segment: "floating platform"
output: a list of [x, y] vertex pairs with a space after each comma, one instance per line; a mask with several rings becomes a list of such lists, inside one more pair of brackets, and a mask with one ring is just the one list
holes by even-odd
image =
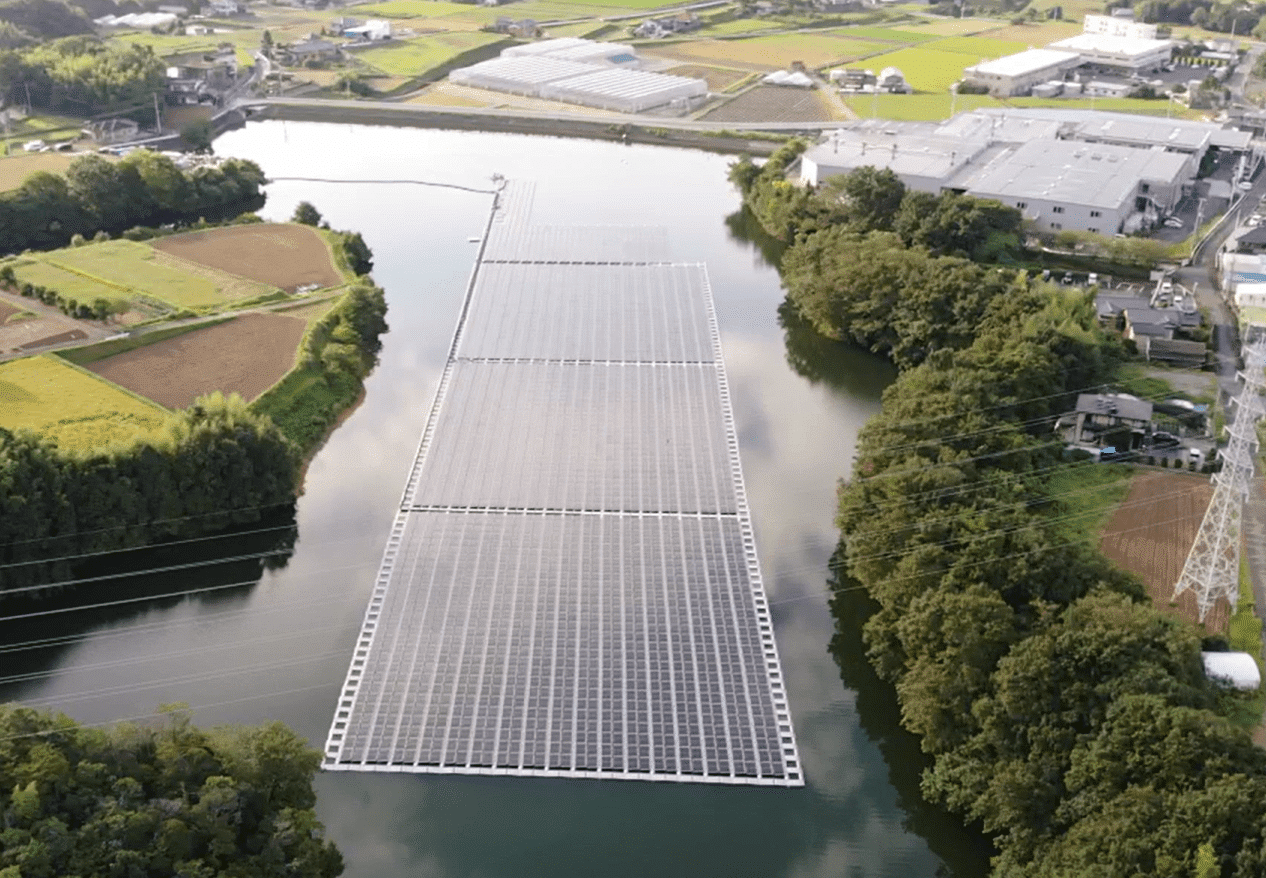
[[658, 229], [534, 227], [530, 222], [531, 188], [511, 183], [498, 198], [471, 282], [440, 387], [395, 520], [326, 746], [326, 770], [514, 775], [799, 786], [803, 779], [748, 510], [711, 292], [704, 266], [671, 262], [666, 236]]

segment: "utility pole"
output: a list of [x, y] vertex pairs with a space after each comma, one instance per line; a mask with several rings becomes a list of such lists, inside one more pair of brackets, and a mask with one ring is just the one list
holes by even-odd
[[156, 133], [162, 134], [163, 129], [157, 91], [153, 94], [154, 100], [155, 119]]

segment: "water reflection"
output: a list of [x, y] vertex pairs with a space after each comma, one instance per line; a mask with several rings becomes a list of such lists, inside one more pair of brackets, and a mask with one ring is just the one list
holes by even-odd
[[101, 633], [116, 630], [141, 617], [184, 607], [199, 615], [221, 613], [241, 607], [266, 573], [284, 570], [294, 552], [298, 534], [294, 503], [263, 511], [259, 521], [193, 539], [172, 541], [140, 549], [100, 554], [73, 564], [67, 578], [98, 580], [58, 591], [6, 596], [0, 603], [0, 667], [0, 702], [21, 700], [32, 705], [46, 700], [46, 679], [73, 663], [84, 642]]
[[[965, 826], [961, 819], [942, 808], [927, 802], [920, 793], [921, 774], [931, 762], [920, 748], [917, 737], [903, 729], [895, 689], [877, 676], [867, 658], [861, 628], [878, 607], [856, 581], [836, 571], [828, 582], [834, 593], [829, 604], [835, 621], [835, 632], [830, 641], [830, 648], [845, 686], [855, 692], [858, 718], [869, 739], [877, 744], [888, 767], [888, 780], [897, 793], [899, 806], [906, 815], [904, 826], [928, 841], [930, 847], [943, 861], [936, 875], [950, 878], [978, 878], [988, 873], [989, 858], [995, 851], [977, 825]], [[832, 561], [833, 567], [842, 564], [842, 555], [838, 550]]]
[[757, 264], [773, 267], [780, 267], [782, 257], [788, 245], [784, 242], [768, 234], [750, 210], [745, 205], [741, 209], [727, 215], [724, 220], [725, 226], [733, 240], [753, 245], [753, 254], [758, 257]]

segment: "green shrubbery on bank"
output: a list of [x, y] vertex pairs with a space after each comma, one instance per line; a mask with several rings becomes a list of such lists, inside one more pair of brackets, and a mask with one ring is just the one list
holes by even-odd
[[297, 366], [252, 404], [254, 410], [270, 418], [290, 440], [307, 453], [314, 449], [345, 410], [353, 404], [362, 391], [362, 382], [374, 365], [381, 346], [380, 337], [387, 327], [385, 317], [387, 309], [383, 291], [365, 278], [352, 285], [334, 308], [311, 327], [302, 342]]
[[[1123, 355], [1120, 341], [1101, 332], [1089, 294], [1035, 282], [1020, 271], [966, 262], [1004, 251], [955, 240], [955, 224], [930, 223], [954, 233], [938, 247], [900, 231], [899, 216], [914, 196], [900, 192], [890, 174], [867, 169], [820, 192], [787, 192], [779, 178], [739, 162], [732, 173], [752, 211], [773, 231], [794, 242], [782, 261], [789, 302], [821, 332], [891, 356], [903, 370], [884, 395], [882, 412], [862, 429], [852, 475], [839, 492], [840, 562], [878, 605], [863, 627], [868, 656], [881, 677], [894, 684], [905, 724], [933, 760], [923, 779], [923, 794], [984, 827], [998, 849], [993, 874], [1012, 878], [1206, 874], [1244, 878], [1266, 874], [1266, 756], [1224, 713], [1233, 700], [1203, 677], [1198, 632], [1154, 610], [1137, 581], [1117, 570], [1085, 539], [1067, 537], [1069, 516], [1079, 511], [1059, 499], [1052, 478], [1069, 467], [1049, 426], [1080, 390], [1111, 381]], [[1007, 234], [996, 208], [984, 206], [994, 236]], [[979, 213], [954, 195], [963, 216]]]
[[321, 756], [282, 724], [202, 730], [191, 725], [185, 712], [173, 712], [159, 729], [126, 724], [107, 730], [84, 728], [62, 715], [8, 705], [0, 708], [0, 878], [31, 878], [35, 876], [142, 875], [150, 878], [210, 876], [333, 878], [343, 872], [342, 857], [315, 816], [313, 782]]

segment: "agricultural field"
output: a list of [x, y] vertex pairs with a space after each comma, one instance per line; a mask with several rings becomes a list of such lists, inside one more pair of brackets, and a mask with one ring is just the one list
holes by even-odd
[[316, 229], [304, 225], [284, 223], [280, 224], [247, 224], [186, 233], [153, 240], [153, 249], [181, 260], [221, 272], [229, 272], [254, 282], [290, 292], [301, 286], [314, 284], [320, 287], [338, 286], [345, 280], [334, 264], [328, 245]]
[[248, 401], [253, 400], [282, 378], [294, 364], [297, 349], [307, 325], [305, 317], [274, 313], [247, 313], [225, 322], [181, 334], [87, 364], [85, 368], [120, 386], [172, 409], [185, 408], [199, 396], [218, 390], [228, 393], [236, 392]]
[[89, 451], [115, 444], [129, 443], [161, 427], [168, 414], [158, 405], [141, 399], [51, 355], [43, 355], [0, 363], [0, 425], [11, 430], [29, 429], [53, 440], [64, 450]]
[[432, 34], [407, 40], [392, 41], [387, 45], [357, 51], [351, 56], [389, 76], [419, 76], [443, 64], [456, 56], [468, 51], [505, 40], [503, 35], [475, 31]]
[[746, 79], [750, 74], [744, 71], [705, 65], [681, 65], [661, 71], [671, 75], [703, 79], [707, 82], [709, 90], [716, 93], [723, 92], [727, 90]]
[[272, 291], [269, 287], [223, 273], [188, 267], [164, 258], [151, 245], [125, 240], [115, 240], [43, 253], [24, 255], [12, 263], [18, 280], [45, 286], [58, 291], [64, 298], [90, 302], [97, 298], [118, 302], [130, 302], [145, 298], [164, 303], [174, 309], [189, 308], [198, 309], [228, 304], [232, 301], [266, 295]]
[[989, 36], [967, 36], [953, 37], [937, 40], [932, 48], [940, 52], [952, 52], [969, 56], [968, 65], [975, 64], [981, 59], [991, 59], [1022, 51], [1028, 48], [1028, 43], [1016, 41], [999, 39]]
[[917, 48], [906, 48], [867, 59], [866, 66], [877, 71], [884, 67], [893, 66], [901, 70], [907, 82], [918, 92], [946, 93], [953, 84], [961, 79], [964, 68], [978, 62], [980, 58], [952, 51], [944, 51], [938, 48], [942, 41], [925, 44]]
[[829, 121], [838, 117], [832, 110], [824, 94], [818, 89], [801, 89], [769, 85], [752, 88], [701, 117], [702, 121], [722, 123], [749, 121], [774, 122], [814, 122]]
[[[16, 188], [29, 176], [38, 171], [57, 173], [64, 173], [71, 163], [82, 156], [82, 154], [60, 152], [30, 153], [17, 152], [7, 157], [0, 158], [0, 192]], [[114, 159], [113, 155], [106, 158]]]
[[744, 39], [722, 40], [699, 40], [657, 45], [652, 49], [643, 45], [642, 54], [647, 57], [657, 57], [692, 63], [770, 72], [788, 67], [795, 61], [803, 62], [807, 67], [817, 68], [883, 52], [890, 48], [888, 44], [844, 37], [846, 30], [828, 33], [790, 33]]
[[[1194, 623], [1198, 621], [1194, 594], [1189, 592], [1180, 597], [1176, 607], [1170, 607], [1174, 586], [1180, 575], [1213, 491], [1207, 476], [1190, 473], [1160, 471], [1141, 473], [1135, 477], [1128, 495], [1107, 523], [1100, 548], [1108, 558], [1143, 581], [1156, 607]], [[1230, 608], [1221, 600], [1205, 619], [1206, 628], [1211, 631], [1226, 631]]]
[[1081, 19], [1074, 21], [1046, 21], [1038, 23], [1008, 26], [984, 32], [980, 35], [995, 39], [1013, 41], [1021, 43], [1026, 47], [1044, 47], [1052, 42], [1080, 34], [1082, 30]]

